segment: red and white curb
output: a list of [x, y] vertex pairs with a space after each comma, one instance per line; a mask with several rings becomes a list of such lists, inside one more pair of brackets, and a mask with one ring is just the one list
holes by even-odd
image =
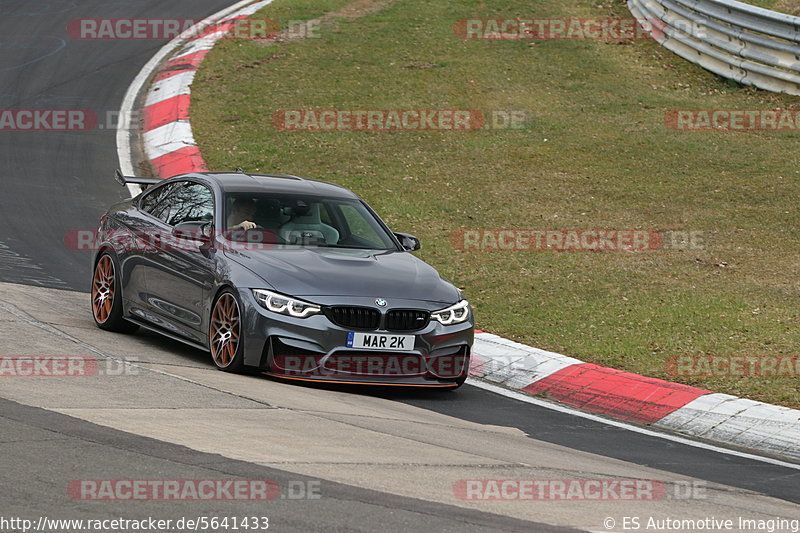
[[559, 354], [538, 349], [484, 332], [477, 332], [470, 375], [529, 395], [540, 396], [590, 412], [647, 425], [710, 441], [725, 443], [800, 460], [800, 410], [750, 400], [587, 363]]
[[158, 176], [164, 178], [183, 173], [208, 170], [193, 136], [189, 116], [191, 97], [191, 86], [195, 75], [202, 61], [220, 39], [224, 38], [237, 21], [249, 17], [274, 0], [253, 1], [249, 0], [234, 5], [204, 20], [168, 44], [159, 54], [160, 58], [155, 64], [148, 63], [143, 72], [144, 79], [153, 77], [142, 108], [142, 139], [145, 155]]
[[[532, 396], [539, 396], [589, 412], [620, 420], [643, 424], [714, 442], [729, 444], [800, 460], [800, 411], [745, 399], [591, 364], [559, 354], [541, 350], [484, 332], [477, 332], [470, 373], [472, 377]], [[192, 134], [189, 113], [192, 81], [204, 57], [224, 35], [224, 27], [215, 32], [188, 39], [178, 38], [163, 49], [140, 76], [146, 79], [155, 71], [154, 80], [146, 95], [142, 136], [147, 157], [158, 175], [165, 178], [178, 174], [208, 170]], [[250, 16], [273, 0], [241, 2], [203, 21], [202, 26]], [[130, 157], [130, 148], [118, 143], [121, 162]], [[132, 87], [126, 100], [134, 101], [137, 81]]]

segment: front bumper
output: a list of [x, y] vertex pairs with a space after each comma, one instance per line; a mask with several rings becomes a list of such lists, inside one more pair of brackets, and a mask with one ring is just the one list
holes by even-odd
[[[243, 305], [245, 364], [276, 377], [305, 381], [404, 386], [441, 387], [458, 387], [468, 375], [471, 349], [474, 339], [474, 326], [473, 317], [460, 324], [445, 326], [433, 320], [421, 330], [400, 332], [380, 330], [370, 332], [339, 327], [322, 314], [301, 319], [270, 312], [259, 305], [249, 289], [241, 289], [240, 298]], [[350, 331], [362, 331], [366, 333], [414, 336], [413, 349], [400, 352], [351, 348], [346, 345]], [[384, 310], [416, 308], [434, 311], [445, 306], [440, 304], [410, 300], [395, 300]], [[374, 299], [355, 297], [337, 299], [336, 305], [374, 306]]]

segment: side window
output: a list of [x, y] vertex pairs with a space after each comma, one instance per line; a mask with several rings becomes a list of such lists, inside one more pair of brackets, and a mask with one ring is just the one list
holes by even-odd
[[158, 216], [155, 213], [163, 203], [173, 189], [175, 184], [169, 184], [154, 189], [154, 190], [147, 192], [140, 202], [140, 209], [154, 216]]
[[369, 243], [377, 248], [383, 247], [384, 238], [383, 240], [373, 227], [367, 222], [362, 214], [352, 205], [341, 205], [341, 211], [349, 227], [351, 235], [361, 239]]
[[320, 218], [321, 222], [330, 226], [335, 227], [335, 225], [328, 211], [327, 207], [325, 203], [320, 202]]
[[152, 214], [168, 224], [173, 226], [183, 222], [194, 221], [212, 221], [214, 213], [214, 202], [212, 193], [206, 186], [193, 182], [178, 182], [167, 198], [158, 204]]

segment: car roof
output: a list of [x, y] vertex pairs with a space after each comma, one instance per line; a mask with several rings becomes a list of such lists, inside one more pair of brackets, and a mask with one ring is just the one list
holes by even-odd
[[358, 199], [357, 195], [344, 187], [331, 183], [289, 175], [277, 175], [235, 172], [203, 172], [183, 175], [175, 178], [203, 178], [216, 182], [223, 192], [240, 193], [257, 193], [261, 192], [305, 194], [319, 196], [341, 198]]

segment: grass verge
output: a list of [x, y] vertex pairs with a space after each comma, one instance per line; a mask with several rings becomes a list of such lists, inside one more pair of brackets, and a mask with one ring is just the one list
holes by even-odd
[[[667, 374], [667, 358], [682, 355], [793, 355], [800, 352], [798, 254], [800, 171], [797, 132], [684, 132], [664, 127], [665, 112], [676, 109], [736, 108], [741, 109], [800, 108], [800, 99], [739, 87], [689, 64], [650, 41], [592, 41], [588, 40], [512, 41], [461, 40], [452, 30], [455, 20], [473, 17], [630, 17], [622, 1], [404, 0], [373, 3], [341, 1], [278, 0], [258, 15], [279, 19], [313, 18], [351, 5], [348, 17], [330, 17], [313, 38], [282, 43], [224, 41], [206, 58], [193, 86], [192, 114], [194, 133], [211, 168], [290, 173], [337, 182], [361, 194], [395, 230], [415, 233], [424, 243], [419, 255], [466, 291], [482, 329], [586, 361], [792, 407], [800, 407], [798, 378], [678, 377]], [[280, 132], [271, 121], [276, 110], [297, 108], [526, 110], [533, 120], [522, 129], [457, 132]], [[704, 249], [640, 252], [470, 252], [453, 249], [452, 231], [474, 228], [566, 229], [571, 228], [631, 228], [702, 231]]]

